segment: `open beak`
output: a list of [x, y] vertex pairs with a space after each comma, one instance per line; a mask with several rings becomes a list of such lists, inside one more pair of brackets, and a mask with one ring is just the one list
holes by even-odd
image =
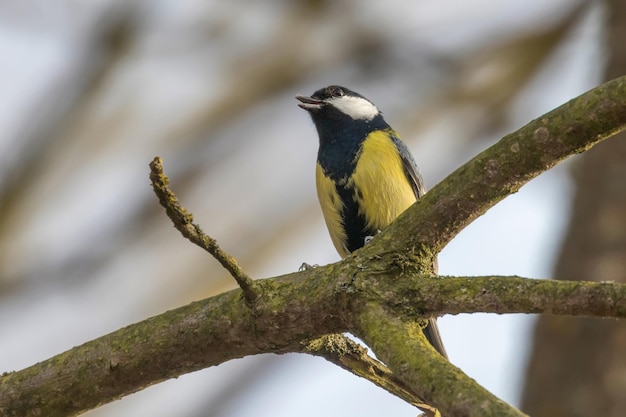
[[301, 102], [297, 105], [301, 108], [308, 111], [316, 111], [322, 108], [326, 103], [322, 100], [317, 99], [301, 95], [297, 95], [295, 98]]

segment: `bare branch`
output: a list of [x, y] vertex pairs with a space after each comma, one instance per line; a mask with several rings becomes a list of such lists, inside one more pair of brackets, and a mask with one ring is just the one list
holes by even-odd
[[[454, 314], [480, 312], [503, 314], [512, 313], [537, 313], [605, 318], [626, 318], [626, 284], [610, 282], [599, 282], [544, 280], [509, 276], [457, 277], [432, 277], [420, 276], [410, 280], [408, 276], [389, 284], [381, 279], [376, 296], [385, 297], [384, 304], [406, 317], [439, 316], [445, 314]], [[356, 281], [354, 286], [368, 288], [369, 283]], [[363, 276], [364, 281], [371, 280], [371, 277]], [[393, 287], [393, 293], [386, 286]]]
[[593, 89], [544, 115], [504, 138], [462, 166], [433, 188], [363, 249], [370, 255], [418, 249], [436, 254], [465, 227], [505, 197], [516, 192], [526, 183], [571, 155], [585, 151], [594, 145], [624, 129], [626, 125], [626, 77], [621, 77]]
[[626, 77], [596, 88], [508, 136], [448, 177], [369, 244], [339, 263], [272, 279], [253, 281], [193, 221], [168, 188], [159, 157], [153, 161], [151, 178], [158, 197], [180, 233], [209, 252], [238, 280], [242, 289], [212, 297], [127, 327], [20, 371], [0, 376], [0, 416], [67, 416], [79, 413], [164, 380], [240, 357], [261, 353], [302, 352], [301, 341], [331, 333], [351, 332], [359, 336], [412, 392], [441, 409], [445, 416], [518, 416], [522, 414], [498, 400], [437, 354], [426, 342], [416, 321], [437, 314], [484, 311], [495, 312], [544, 312], [605, 317], [626, 317], [626, 284], [564, 282], [495, 277], [397, 279], [415, 277], [418, 270], [427, 270], [438, 251], [474, 218], [532, 178], [572, 153], [580, 152], [622, 128], [626, 122]]
[[[445, 387], [448, 383], [446, 377], [460, 378], [455, 367], [444, 361], [452, 370], [443, 370], [433, 362], [432, 369], [419, 368], [422, 380], [406, 380], [379, 350], [380, 346], [372, 343], [387, 332], [390, 318], [377, 319], [379, 309], [407, 320], [419, 319], [436, 314], [481, 311], [503, 312], [549, 311], [555, 313], [625, 317], [626, 284], [592, 283], [576, 283], [560, 281], [543, 281], [510, 277], [398, 279], [398, 272], [387, 263], [386, 273], [373, 273], [373, 268], [359, 269], [359, 258], [348, 258], [342, 262], [276, 278], [255, 281], [263, 296], [254, 313], [242, 300], [242, 290], [235, 290], [167, 312], [99, 338], [20, 371], [0, 376], [0, 416], [24, 415], [71, 416], [170, 378], [245, 356], [263, 353], [304, 352], [300, 341], [320, 337], [325, 334], [351, 332], [363, 339], [390, 368], [395, 376], [389, 376], [392, 385], [399, 377], [409, 388], [415, 405], [422, 399], [436, 405], [453, 402], [455, 397], [451, 392], [432, 394], [413, 384], [436, 376]], [[580, 299], [582, 293], [590, 301], [581, 308], [548, 306], [551, 298], [556, 305], [567, 306]], [[353, 358], [342, 356], [343, 367], [355, 366], [352, 372], [359, 373], [363, 363], [352, 362]], [[423, 356], [422, 349], [411, 345], [411, 356]], [[498, 295], [505, 288], [507, 296]], [[402, 391], [392, 387], [395, 395]], [[457, 292], [466, 295], [456, 299]], [[544, 288], [550, 295], [542, 296]], [[396, 343], [390, 338], [387, 345]]]
[[438, 411], [433, 407], [427, 404], [421, 399], [403, 382], [398, 378], [382, 363], [369, 356], [367, 349], [356, 342], [341, 334], [331, 334], [310, 341], [305, 344], [303, 352], [322, 357], [332, 363], [348, 371], [373, 383], [383, 389], [411, 404], [423, 411], [425, 416], [430, 417], [439, 416]]
[[259, 295], [254, 282], [243, 270], [238, 264], [235, 259], [220, 248], [215, 239], [205, 234], [199, 225], [193, 223], [193, 215], [180, 205], [176, 196], [169, 188], [169, 178], [163, 173], [162, 159], [157, 155], [150, 164], [150, 177], [154, 191], [158, 198], [160, 203], [165, 209], [168, 216], [172, 221], [177, 230], [186, 238], [212, 255], [231, 275], [236, 281], [243, 292], [244, 297], [249, 306], [253, 306]]
[[356, 335], [364, 340], [384, 363], [385, 362], [397, 377], [408, 385], [413, 392], [430, 404], [435, 404], [443, 416], [452, 417], [522, 417], [526, 415], [496, 397], [459, 369], [451, 364], [428, 343], [419, 324], [399, 318], [396, 313], [387, 310], [378, 304], [370, 304], [363, 315], [359, 315]]
[[[245, 304], [240, 288], [162, 314], [126, 327], [55, 356], [18, 372], [6, 373], [0, 376], [0, 416], [43, 416], [50, 417], [73, 416], [160, 382], [186, 373], [216, 365], [236, 358], [263, 353], [301, 352], [300, 340], [318, 337], [326, 333], [339, 333], [347, 331], [347, 326], [333, 314], [333, 310], [347, 308], [341, 299], [331, 296], [334, 291], [333, 282], [322, 274], [330, 272], [328, 267], [319, 267], [301, 274], [296, 282], [291, 276], [275, 280], [264, 280], [258, 284], [264, 295], [263, 301], [254, 312]], [[263, 308], [268, 303], [272, 308]]]

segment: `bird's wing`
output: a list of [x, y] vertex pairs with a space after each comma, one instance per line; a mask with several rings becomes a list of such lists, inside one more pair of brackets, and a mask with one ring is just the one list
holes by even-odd
[[[414, 160], [410, 152], [404, 143], [394, 134], [392, 134], [391, 138], [401, 157], [403, 168], [415, 195], [418, 199], [424, 195], [426, 191], [425, 185]], [[447, 359], [447, 354], [440, 336], [435, 318], [431, 318], [424, 330], [424, 334], [433, 347]], [[437, 264], [435, 260], [435, 273], [437, 273]]]
[[399, 153], [400, 154], [405, 174], [409, 180], [414, 193], [417, 199], [421, 197], [425, 194], [426, 190], [422, 177], [412, 156], [406, 145], [402, 142], [396, 134], [391, 134], [391, 138]]

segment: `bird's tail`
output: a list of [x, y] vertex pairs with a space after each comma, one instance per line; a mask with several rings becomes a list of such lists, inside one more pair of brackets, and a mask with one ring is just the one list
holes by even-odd
[[425, 335], [427, 339], [436, 350], [443, 356], [448, 360], [448, 357], [442, 341], [441, 339], [436, 321], [436, 319], [430, 318], [427, 325], [423, 330]]

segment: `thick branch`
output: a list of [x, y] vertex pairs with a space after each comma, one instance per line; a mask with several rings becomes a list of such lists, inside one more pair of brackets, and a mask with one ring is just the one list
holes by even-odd
[[[418, 319], [437, 314], [481, 311], [494, 312], [546, 312], [607, 317], [626, 317], [626, 284], [543, 281], [511, 277], [394, 279], [398, 273], [388, 266], [388, 273], [375, 273], [370, 269], [358, 269], [357, 259], [276, 278], [257, 281], [264, 301], [254, 313], [244, 303], [241, 290], [231, 291], [163, 314], [119, 330], [20, 371], [0, 376], [0, 416], [24, 415], [69, 416], [108, 402], [169, 378], [248, 355], [265, 353], [303, 352], [299, 341], [319, 337], [327, 333], [354, 332], [369, 344], [372, 337], [378, 337], [373, 327], [364, 327], [361, 316], [375, 320], [379, 305], [401, 317]], [[426, 397], [413, 384], [409, 390], [428, 401], [434, 398], [434, 404], [444, 404], [443, 397]], [[383, 361], [391, 366], [374, 345], [370, 345]], [[420, 368], [426, 378], [433, 372]], [[454, 397], [447, 397], [447, 403], [454, 403]], [[379, 327], [385, 327], [388, 323], [379, 321]]]
[[[350, 330], [360, 336], [403, 382], [428, 402], [442, 406], [445, 415], [487, 415], [495, 411], [510, 416], [510, 410], [437, 355], [424, 341], [419, 328], [406, 321], [446, 313], [482, 311], [505, 312], [546, 312], [609, 317], [625, 317], [626, 290], [624, 285], [524, 280], [520, 278], [446, 279], [397, 279], [403, 275], [412, 276], [416, 268], [413, 253], [417, 251], [427, 270], [437, 252], [466, 225], [507, 195], [516, 191], [526, 182], [571, 154], [580, 152], [623, 128], [626, 121], [626, 78], [621, 78], [591, 91], [508, 136], [448, 177], [369, 244], [340, 263], [274, 279], [253, 282], [258, 295], [254, 315], [242, 300], [242, 292], [237, 290], [195, 303], [127, 327], [68, 351], [27, 369], [0, 377], [0, 416], [62, 416], [73, 415], [172, 377], [247, 355], [269, 352], [301, 352], [299, 341]], [[189, 237], [198, 231], [187, 214], [178, 219]], [[202, 237], [201, 242], [211, 246], [213, 242]]]
[[[0, 376], [0, 416], [38, 416], [55, 417], [76, 415], [167, 379], [249, 355], [264, 353], [298, 352], [302, 349], [299, 341], [331, 332], [344, 332], [348, 327], [333, 314], [342, 303], [332, 295], [334, 284], [327, 276], [328, 268], [317, 268], [299, 275], [297, 282], [291, 276], [278, 280], [265, 280], [257, 285], [263, 294], [263, 309], [252, 311], [244, 301], [241, 289], [232, 291], [170, 311], [124, 328], [69, 350], [23, 370]], [[304, 274], [311, 279], [302, 279]]]
[[438, 252], [465, 227], [505, 197], [516, 192], [529, 181], [571, 155], [582, 152], [601, 141], [624, 129], [626, 125], [626, 77], [621, 77], [593, 89], [531, 122], [517, 131], [508, 135], [458, 169], [436, 186], [363, 249], [369, 254], [401, 252], [417, 248], [430, 252], [431, 257]]
[[525, 415], [496, 397], [446, 360], [431, 347], [424, 336], [420, 326], [412, 322], [408, 322], [398, 317], [395, 312], [390, 312], [377, 304], [371, 304], [359, 318], [356, 334], [368, 344], [381, 360], [386, 363], [396, 376], [406, 383], [418, 395], [429, 403], [437, 406], [443, 416], [486, 417], [522, 417]]
[[[543, 313], [561, 315], [614, 318], [626, 318], [626, 285], [612, 282], [595, 282], [544, 280], [505, 276], [489, 276], [485, 277], [423, 277], [402, 279], [391, 282], [380, 281], [380, 285], [376, 287], [377, 295], [385, 299], [384, 304], [406, 317], [439, 316], [445, 314], [452, 314], [481, 312], [502, 314], [509, 313]], [[356, 281], [355, 285], [369, 287], [369, 283]]]

